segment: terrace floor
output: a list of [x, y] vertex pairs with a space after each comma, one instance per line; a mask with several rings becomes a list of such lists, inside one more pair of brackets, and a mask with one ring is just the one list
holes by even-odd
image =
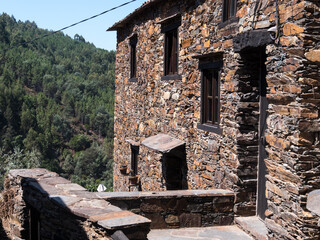
[[213, 227], [191, 228], [169, 229], [164, 229], [160, 230], [156, 229], [152, 229], [148, 235], [148, 240], [192, 240], [196, 239], [201, 240], [254, 240], [251, 237], [236, 226], [221, 226]]

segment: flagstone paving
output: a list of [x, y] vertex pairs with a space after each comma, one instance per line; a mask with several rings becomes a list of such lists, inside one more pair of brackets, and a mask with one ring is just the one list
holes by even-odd
[[173, 229], [165, 229], [159, 230], [155, 229], [150, 231], [148, 235], [148, 240], [191, 240], [195, 239], [202, 240], [254, 240], [251, 237], [236, 226], [219, 226], [217, 227], [195, 228]]

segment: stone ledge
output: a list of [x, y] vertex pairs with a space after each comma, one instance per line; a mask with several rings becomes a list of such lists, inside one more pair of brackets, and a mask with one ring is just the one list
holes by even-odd
[[120, 200], [139, 198], [168, 198], [177, 197], [175, 198], [184, 197], [215, 197], [234, 196], [234, 192], [229, 190], [218, 189], [215, 189], [211, 190], [171, 190], [165, 191], [143, 192], [108, 192], [96, 193], [96, 195], [103, 199], [107, 200], [110, 199], [122, 199]]

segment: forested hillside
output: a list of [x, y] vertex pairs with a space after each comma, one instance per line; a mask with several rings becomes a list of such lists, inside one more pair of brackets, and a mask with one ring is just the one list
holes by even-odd
[[[0, 177], [1, 179], [7, 170], [14, 168], [20, 168], [43, 167], [56, 172], [90, 189], [95, 189], [100, 182], [112, 188], [113, 109], [114, 105], [114, 74], [115, 52], [98, 49], [92, 44], [86, 42], [82, 36], [76, 35], [73, 39], [60, 33], [49, 36], [30, 43], [25, 43], [35, 38], [50, 33], [46, 30], [39, 29], [34, 22], [24, 22], [18, 21], [4, 13], [0, 17]], [[12, 47], [21, 43], [20, 47]], [[3, 181], [0, 179], [0, 189]]]

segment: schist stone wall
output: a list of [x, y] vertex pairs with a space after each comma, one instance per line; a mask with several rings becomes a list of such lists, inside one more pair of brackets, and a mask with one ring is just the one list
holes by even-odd
[[234, 202], [234, 195], [233, 191], [215, 189], [213, 190], [184, 190], [168, 191], [146, 192], [112, 192], [98, 193], [99, 196], [114, 205], [119, 207], [124, 210], [129, 210], [135, 213], [146, 217], [151, 220], [151, 229], [184, 228], [229, 225], [233, 224], [234, 218], [233, 208]]
[[[266, 192], [267, 208], [263, 213], [266, 217], [265, 221], [270, 231], [270, 239], [319, 239], [319, 229], [316, 218], [306, 207], [306, 200], [309, 192], [320, 188], [319, 165], [320, 151], [319, 147], [320, 59], [320, 2], [316, 0], [276, 0], [246, 1], [238, 0], [236, 17], [222, 23], [222, 0], [178, 1], [159, 1], [153, 0], [113, 28], [117, 30], [118, 36], [115, 91], [114, 188], [117, 191], [129, 191], [129, 176], [120, 172], [121, 166], [131, 166], [131, 150], [127, 138], [140, 143], [148, 137], [163, 133], [185, 142], [187, 173], [187, 189], [208, 189], [215, 188], [230, 189], [236, 192], [235, 213], [239, 215], [256, 215], [259, 142], [265, 144], [266, 158], [260, 165], [265, 164]], [[202, 75], [198, 63], [223, 60], [220, 76], [220, 116], [219, 131], [211, 132], [201, 126], [201, 85]], [[164, 70], [164, 33], [161, 32], [163, 20], [176, 14], [181, 14], [181, 24], [178, 30], [178, 73], [181, 77], [173, 80], [162, 80]], [[138, 159], [138, 175], [141, 186], [147, 186], [150, 178], [158, 179], [162, 177], [162, 162], [153, 163], [157, 159], [161, 159], [160, 153], [142, 147]], [[134, 82], [130, 80], [130, 36], [137, 34], [137, 78]], [[266, 81], [266, 92], [261, 91], [261, 72]], [[266, 98], [268, 105], [262, 108], [260, 95]], [[259, 124], [263, 111], [266, 118], [266, 124]], [[142, 190], [154, 190], [154, 185], [150, 185]], [[266, 131], [263, 136], [258, 135], [262, 131]]]
[[146, 239], [147, 235], [150, 230], [150, 220], [128, 211], [124, 211], [99, 197], [94, 193], [87, 192], [84, 188], [65, 179], [60, 177], [55, 173], [42, 169], [11, 170], [8, 175], [5, 181], [5, 188], [2, 194], [4, 199], [0, 199], [0, 216], [3, 228], [10, 239], [18, 240], [22, 239], [39, 240], [73, 240], [110, 239], [137, 239]]

